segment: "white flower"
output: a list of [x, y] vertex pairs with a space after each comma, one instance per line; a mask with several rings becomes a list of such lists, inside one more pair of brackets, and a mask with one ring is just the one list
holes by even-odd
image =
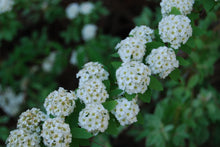
[[162, 42], [167, 42], [171, 44], [171, 47], [175, 48], [173, 49], [177, 49], [180, 47], [181, 43], [185, 44], [189, 38], [190, 37], [192, 36], [192, 28], [190, 24], [190, 19], [187, 17], [183, 15], [171, 15], [164, 17], [159, 23], [159, 30], [160, 38], [164, 41]]
[[66, 14], [68, 19], [73, 19], [77, 17], [79, 13], [79, 7], [78, 3], [72, 3], [68, 5], [66, 9]]
[[70, 115], [73, 111], [75, 107], [75, 100], [77, 99], [74, 92], [69, 92], [61, 87], [60, 87], [57, 92], [56, 90], [49, 94], [47, 98], [45, 99], [44, 106], [46, 110], [48, 115], [51, 114], [55, 116], [64, 117]]
[[16, 93], [9, 87], [4, 90], [5, 91], [0, 90], [0, 107], [4, 110], [7, 115], [11, 116], [15, 116], [19, 111], [22, 103], [23, 103], [25, 95], [23, 92], [22, 94], [22, 92], [16, 95]]
[[82, 37], [84, 41], [87, 41], [92, 39], [96, 36], [97, 26], [93, 24], [87, 24], [83, 27], [82, 32]]
[[43, 61], [42, 67], [45, 72], [50, 72], [51, 71], [54, 64], [54, 62], [56, 58], [56, 52], [51, 52], [49, 56]]
[[146, 47], [143, 41], [138, 37], [127, 37], [127, 38], [123, 40], [119, 43], [116, 45], [115, 49], [118, 49], [118, 53], [123, 62], [138, 61], [142, 61], [144, 54], [145, 56], [145, 51]]
[[17, 128], [21, 129], [25, 129], [27, 131], [31, 133], [34, 132], [40, 132], [40, 128], [39, 123], [46, 120], [47, 118], [47, 117], [44, 113], [39, 110], [41, 109], [33, 108], [30, 110], [28, 110], [22, 113], [19, 117], [18, 124], [17, 123]]
[[122, 98], [117, 99], [117, 104], [115, 108], [111, 111], [115, 116], [119, 122], [122, 126], [129, 125], [137, 121], [137, 118], [136, 117], [139, 112], [139, 107], [136, 103], [136, 98], [135, 98], [131, 101], [129, 101], [125, 98], [122, 97]]
[[106, 88], [105, 86], [100, 79], [92, 78], [94, 79], [91, 79], [86, 82], [82, 85], [81, 85], [77, 91], [77, 98], [78, 96], [80, 100], [82, 100], [85, 104], [94, 103], [102, 103], [106, 101], [106, 100], [109, 96], [106, 90]]
[[3, 12], [11, 11], [12, 7], [14, 3], [14, 1], [12, 0], [0, 0], [0, 13], [5, 13]]
[[94, 4], [90, 2], [84, 2], [80, 5], [79, 9], [80, 13], [86, 15], [91, 13], [94, 8]]
[[116, 72], [117, 84], [118, 82], [119, 89], [123, 90], [129, 94], [139, 93], [143, 93], [142, 94], [146, 91], [148, 86], [150, 82], [150, 78], [151, 72], [149, 68], [145, 64], [134, 61], [130, 62], [122, 63], [121, 67], [118, 68]]
[[75, 50], [73, 50], [71, 55], [70, 62], [72, 65], [77, 65], [78, 61], [77, 60], [77, 51]]
[[133, 29], [130, 31], [129, 35], [134, 36], [132, 37], [137, 37], [141, 39], [141, 42], [142, 40], [144, 44], [150, 42], [152, 42], [152, 40], [154, 37], [154, 30], [153, 30], [150, 28], [144, 25], [140, 25], [142, 26], [137, 26]]
[[79, 114], [79, 126], [80, 126], [85, 129], [89, 132], [95, 134], [93, 135], [97, 135], [99, 132], [103, 132], [108, 128], [108, 124], [109, 116], [108, 111], [100, 104], [94, 103], [92, 104], [88, 104]]
[[32, 133], [28, 132], [24, 129], [18, 129], [11, 131], [9, 136], [8, 137], [6, 141], [7, 147], [40, 147], [40, 136], [36, 133]]
[[78, 77], [76, 78], [80, 78], [79, 81], [79, 87], [81, 87], [81, 85], [85, 85], [83, 84], [89, 80], [89, 79], [96, 78], [101, 80], [102, 81], [107, 80], [109, 75], [109, 73], [104, 69], [103, 65], [102, 65], [97, 62], [89, 62], [84, 65], [83, 69], [82, 69], [78, 72], [76, 76]]
[[152, 74], [159, 74], [160, 77], [164, 79], [166, 77], [176, 68], [180, 65], [179, 64], [178, 60], [176, 60], [176, 56], [174, 51], [170, 48], [163, 46], [165, 47], [160, 47], [151, 51], [150, 55], [148, 55], [146, 59], [146, 63], [149, 64], [149, 68], [151, 69]]
[[193, 7], [194, 1], [195, 0], [162, 0], [160, 4], [161, 8], [162, 15], [165, 16], [169, 15], [169, 14], [171, 11], [172, 7], [176, 7], [181, 13], [182, 15], [186, 15], [191, 13]]
[[42, 130], [41, 135], [43, 137], [43, 141], [46, 146], [55, 147], [69, 147], [70, 144], [72, 140], [72, 133], [71, 135], [69, 124], [66, 124], [63, 119], [62, 119], [58, 117], [52, 119], [50, 118], [45, 121], [42, 126]]

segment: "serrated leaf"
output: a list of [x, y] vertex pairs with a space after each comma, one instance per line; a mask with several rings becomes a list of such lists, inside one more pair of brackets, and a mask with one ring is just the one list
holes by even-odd
[[170, 14], [179, 15], [181, 15], [181, 13], [176, 7], [172, 7], [171, 10]]
[[135, 99], [136, 94], [131, 94], [131, 95], [127, 93], [125, 93], [126, 100], [127, 98], [130, 102], [134, 97]]
[[152, 94], [150, 89], [149, 89], [143, 94], [138, 94], [138, 98], [140, 98], [143, 102], [148, 103], [150, 103], [151, 99], [151, 94]]
[[158, 79], [153, 76], [151, 76], [150, 79], [150, 83], [149, 87], [152, 89], [160, 91], [164, 90], [163, 89], [163, 87], [161, 83]]
[[122, 62], [116, 61], [112, 62], [111, 61], [111, 65], [116, 69], [117, 69], [121, 66]]
[[107, 109], [108, 111], [112, 111], [115, 107], [117, 104], [118, 103], [114, 100], [110, 100], [112, 101], [107, 101], [102, 104], [106, 110]]
[[180, 78], [180, 70], [178, 69], [176, 69], [170, 73], [169, 76], [170, 78], [176, 81], [178, 81]]
[[110, 97], [116, 96], [122, 93], [124, 91], [120, 89], [115, 89], [110, 92]]
[[188, 66], [190, 63], [190, 62], [179, 56], [177, 56], [177, 58], [179, 62], [180, 65], [184, 66]]
[[92, 137], [93, 135], [85, 130], [86, 129], [80, 128], [71, 128], [72, 137], [74, 138], [81, 139], [88, 139]]
[[195, 85], [196, 87], [196, 85], [199, 81], [199, 75], [195, 75], [193, 76], [189, 79], [187, 87], [189, 88], [193, 88]]

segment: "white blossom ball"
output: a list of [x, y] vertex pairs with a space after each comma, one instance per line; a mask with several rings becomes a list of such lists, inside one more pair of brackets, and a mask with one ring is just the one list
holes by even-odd
[[144, 42], [138, 37], [127, 37], [127, 38], [123, 40], [119, 43], [116, 45], [115, 49], [119, 50], [118, 51], [118, 53], [120, 57], [123, 62], [137, 61], [141, 62], [143, 58], [143, 57], [145, 54], [146, 47]]
[[45, 58], [42, 65], [42, 69], [46, 72], [50, 72], [52, 70], [56, 57], [57, 53], [55, 52], [51, 52], [48, 57]]
[[48, 117], [47, 115], [40, 111], [40, 109], [34, 108], [30, 109], [32, 110], [28, 110], [22, 113], [19, 117], [17, 125], [17, 128], [24, 129], [27, 131], [32, 133], [33, 132], [40, 132], [40, 128], [39, 123], [46, 120]]
[[147, 89], [150, 82], [150, 80], [151, 70], [145, 64], [134, 61], [130, 62], [122, 63], [121, 67], [118, 68], [116, 72], [116, 77], [119, 88], [119, 89], [123, 90], [129, 94], [140, 93], [142, 93], [143, 94]]
[[72, 135], [70, 129], [69, 124], [65, 123], [64, 120], [58, 117], [54, 118], [50, 118], [45, 121], [42, 126], [42, 130], [41, 135], [43, 138], [44, 145], [45, 145], [49, 147], [69, 147], [72, 140]]
[[176, 58], [175, 52], [170, 48], [163, 46], [165, 47], [160, 47], [156, 49], [153, 49], [150, 54], [146, 57], [146, 62], [151, 70], [152, 74], [159, 74], [160, 77], [164, 79], [165, 78], [171, 73], [174, 69], [179, 67], [179, 62]]
[[149, 42], [152, 42], [152, 40], [154, 37], [154, 30], [153, 30], [150, 28], [144, 25], [140, 25], [142, 26], [137, 26], [133, 29], [130, 31], [129, 35], [132, 35], [130, 36], [141, 38], [141, 42], [142, 40], [144, 44], [145, 44]]
[[78, 16], [79, 12], [79, 7], [78, 3], [73, 3], [69, 4], [66, 8], [66, 14], [67, 18], [71, 20], [72, 19], [76, 18]]
[[109, 96], [106, 90], [106, 88], [104, 84], [103, 84], [101, 80], [94, 78], [92, 79], [91, 79], [84, 83], [84, 85], [81, 85], [77, 91], [77, 97], [81, 100], [86, 104], [93, 103], [102, 103], [106, 101], [106, 100]]
[[94, 4], [90, 2], [85, 2], [81, 3], [81, 4], [79, 8], [80, 13], [86, 15], [91, 13], [94, 8]]
[[70, 115], [73, 111], [75, 107], [75, 101], [77, 98], [75, 94], [76, 93], [72, 91], [70, 92], [66, 92], [68, 91], [61, 87], [59, 89], [54, 91], [47, 96], [44, 103], [44, 106], [46, 110], [48, 115], [52, 114], [54, 116], [64, 117]]
[[139, 108], [138, 104], [136, 103], [137, 99], [135, 97], [132, 101], [128, 101], [126, 98], [122, 97], [122, 98], [117, 99], [117, 104], [115, 108], [111, 111], [115, 116], [116, 118], [122, 126], [129, 125], [137, 121], [137, 117], [136, 117], [139, 112], [140, 109]]
[[171, 13], [172, 7], [176, 7], [181, 13], [182, 15], [186, 15], [191, 13], [193, 6], [195, 0], [162, 0], [160, 4], [161, 8], [161, 12], [163, 16], [165, 16], [169, 15], [170, 11]]
[[28, 132], [24, 129], [18, 129], [11, 131], [9, 136], [8, 137], [6, 141], [7, 147], [40, 147], [40, 140], [41, 142], [40, 136], [36, 133], [32, 133]]
[[82, 87], [80, 86], [85, 84], [84, 83], [88, 81], [90, 79], [95, 78], [100, 80], [103, 81], [108, 79], [109, 73], [105, 70], [103, 65], [97, 62], [89, 62], [84, 65], [83, 69], [82, 69], [77, 73], [76, 77], [79, 78], [80, 78], [79, 81], [79, 87]]
[[96, 103], [91, 103], [93, 104], [87, 104], [85, 108], [79, 113], [79, 126], [85, 129], [89, 132], [95, 135], [96, 135], [100, 132], [104, 132], [108, 127], [109, 114], [107, 110], [100, 104]]
[[11, 11], [12, 7], [14, 3], [14, 1], [12, 0], [0, 0], [0, 14], [8, 11]]
[[183, 15], [171, 15], [164, 17], [159, 23], [159, 30], [160, 38], [164, 41], [162, 42], [166, 42], [170, 43], [172, 48], [177, 49], [180, 47], [181, 43], [185, 44], [189, 38], [190, 37], [192, 36], [192, 28], [190, 24], [190, 22], [191, 22], [189, 18]]
[[93, 24], [86, 24], [83, 28], [81, 34], [82, 32], [82, 37], [84, 41], [88, 41], [92, 39], [96, 36], [97, 26]]

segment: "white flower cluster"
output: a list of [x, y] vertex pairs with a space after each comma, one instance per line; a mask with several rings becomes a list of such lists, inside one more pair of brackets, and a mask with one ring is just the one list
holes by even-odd
[[165, 16], [169, 15], [169, 14], [171, 11], [172, 7], [176, 7], [181, 13], [182, 15], [186, 15], [191, 13], [193, 7], [194, 1], [195, 0], [162, 0], [160, 4], [161, 8], [161, 12], [163, 16]]
[[121, 97], [123, 98], [116, 99], [117, 103], [116, 107], [112, 110], [112, 112], [115, 116], [121, 125], [123, 126], [131, 124], [137, 121], [137, 118], [136, 117], [139, 112], [139, 107], [136, 102], [137, 102], [137, 99], [135, 98], [131, 101], [129, 101], [125, 98]]
[[25, 96], [23, 92], [22, 92], [18, 94], [17, 94], [12, 90], [13, 89], [9, 87], [4, 90], [3, 91], [0, 85], [0, 106], [4, 111], [7, 115], [11, 116], [15, 116], [19, 111], [22, 103], [23, 103], [24, 99]]
[[56, 54], [58, 53], [54, 52], [51, 52], [53, 53], [49, 53], [51, 54], [46, 58], [45, 59], [43, 62], [42, 67], [42, 69], [46, 72], [50, 72], [52, 70], [54, 63], [54, 62], [56, 58]]
[[78, 72], [76, 76], [78, 77], [76, 78], [80, 78], [79, 81], [79, 87], [82, 87], [80, 86], [86, 83], [84, 82], [86, 82], [90, 79], [94, 78], [99, 79], [102, 81], [107, 80], [109, 75], [109, 74], [103, 67], [103, 65], [102, 65], [97, 62], [89, 62], [84, 65], [83, 69], [82, 69]]
[[47, 118], [46, 114], [44, 114], [44, 113], [39, 110], [41, 109], [33, 108], [30, 110], [28, 110], [22, 113], [19, 117], [17, 125], [17, 128], [26, 130], [27, 131], [32, 133], [33, 132], [40, 132], [40, 130], [39, 123], [46, 120]]
[[150, 55], [148, 55], [146, 59], [146, 63], [149, 64], [149, 68], [151, 69], [152, 74], [159, 74], [160, 77], [164, 79], [166, 77], [176, 68], [179, 66], [179, 62], [180, 61], [176, 60], [176, 56], [174, 51], [172, 49], [165, 46], [164, 47], [160, 47], [151, 51]]
[[92, 12], [94, 8], [94, 4], [90, 2], [85, 2], [79, 5], [78, 3], [72, 3], [67, 6], [66, 10], [66, 14], [68, 19], [72, 19], [76, 18], [79, 14], [87, 15], [91, 13]]
[[123, 63], [122, 62], [122, 66], [118, 68], [116, 72], [116, 76], [119, 88], [120, 89], [125, 91], [129, 94], [138, 93], [144, 93], [147, 89], [148, 86], [150, 82], [150, 79], [151, 71], [145, 64], [134, 61], [131, 62]]
[[89, 132], [94, 133], [92, 134], [96, 135], [100, 132], [104, 132], [107, 129], [108, 125], [109, 115], [107, 110], [100, 104], [96, 103], [91, 103], [93, 104], [87, 104], [85, 108], [79, 113], [79, 126], [86, 129]]
[[81, 85], [77, 91], [77, 97], [81, 100], [86, 104], [93, 103], [102, 103], [106, 101], [106, 100], [109, 96], [106, 90], [106, 88], [104, 84], [103, 84], [101, 80], [94, 78], [93, 79], [89, 79], [84, 85]]
[[40, 147], [40, 136], [36, 133], [32, 133], [28, 132], [24, 129], [18, 129], [11, 131], [9, 136], [8, 137], [6, 141], [7, 147]]
[[42, 129], [41, 136], [43, 137], [43, 141], [46, 146], [53, 147], [68, 147], [72, 140], [72, 133], [71, 135], [69, 124], [66, 124], [63, 119], [62, 119], [58, 117], [56, 118], [50, 118], [45, 121], [42, 127]]
[[14, 1], [12, 0], [0, 0], [0, 14], [8, 11], [11, 11], [12, 7], [14, 3]]
[[87, 24], [83, 27], [82, 32], [82, 37], [84, 41], [88, 41], [92, 39], [96, 36], [96, 32], [98, 28], [97, 27], [95, 24]]
[[154, 30], [153, 30], [150, 28], [144, 25], [140, 25], [142, 26], [137, 26], [133, 29], [130, 31], [129, 35], [134, 36], [132, 37], [137, 37], [141, 39], [141, 42], [142, 40], [144, 44], [150, 42], [152, 42], [152, 40], [154, 37]]
[[44, 106], [46, 110], [48, 115], [52, 114], [54, 116], [63, 117], [67, 116], [71, 113], [72, 113], [75, 107], [75, 100], [77, 99], [75, 94], [76, 93], [72, 91], [70, 92], [66, 92], [68, 91], [61, 87], [60, 87], [57, 92], [56, 90], [49, 94], [45, 100], [44, 105]]
[[141, 41], [139, 37], [127, 37], [127, 38], [123, 40], [119, 43], [117, 44], [116, 49], [118, 49], [118, 53], [123, 62], [138, 61], [140, 61], [141, 62], [145, 53], [146, 46], [145, 45], [143, 41]]
[[192, 36], [192, 28], [190, 24], [190, 22], [191, 22], [189, 18], [183, 15], [171, 15], [164, 17], [159, 23], [159, 32], [160, 36], [163, 41], [163, 42], [167, 42], [171, 44], [171, 47], [175, 48], [173, 49], [177, 49], [180, 47], [181, 43], [185, 44], [189, 38], [190, 37]]

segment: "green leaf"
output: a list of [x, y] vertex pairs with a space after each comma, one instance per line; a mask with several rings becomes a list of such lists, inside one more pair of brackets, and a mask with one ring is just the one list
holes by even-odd
[[164, 90], [163, 89], [163, 87], [161, 83], [158, 79], [153, 76], [151, 76], [150, 79], [150, 83], [149, 87], [152, 89], [160, 91]]
[[103, 82], [106, 87], [107, 91], [111, 90], [110, 89], [110, 81], [108, 80], [107, 80], [103, 81]]
[[0, 119], [0, 123], [4, 124], [8, 122], [9, 121], [9, 117], [5, 116], [1, 116]]
[[122, 62], [116, 61], [112, 62], [111, 61], [111, 65], [116, 69], [117, 69], [121, 66]]
[[188, 54], [192, 53], [191, 52], [191, 48], [185, 44], [181, 46], [181, 50]]
[[108, 111], [112, 111], [115, 107], [117, 105], [117, 101], [113, 100], [109, 101], [107, 101], [102, 104], [106, 110], [107, 109]]
[[0, 139], [2, 140], [6, 140], [9, 134], [9, 131], [7, 127], [1, 126], [0, 127], [0, 133], [1, 131]]
[[106, 131], [108, 133], [111, 135], [117, 135], [118, 133], [117, 123], [114, 117], [112, 115], [110, 118], [108, 127]]
[[123, 90], [119, 89], [115, 89], [110, 92], [110, 97], [117, 96], [123, 92]]
[[187, 87], [189, 88], [193, 88], [195, 85], [196, 87], [196, 85], [199, 81], [199, 74], [198, 76], [197, 74], [193, 76], [189, 79]]
[[151, 96], [152, 94], [150, 89], [148, 89], [145, 93], [141, 94], [139, 92], [138, 97], [139, 98], [144, 102], [147, 103], [150, 103], [151, 99]]
[[164, 46], [164, 43], [155, 41], [151, 42], [150, 42], [146, 44], [146, 49], [149, 50], [155, 49], [161, 46]]
[[180, 78], [180, 70], [178, 69], [176, 69], [170, 73], [169, 76], [170, 78], [176, 81], [178, 81]]
[[201, 0], [202, 3], [207, 13], [208, 12], [215, 6], [215, 1], [213, 0]]
[[171, 10], [170, 14], [179, 15], [181, 15], [181, 13], [176, 7], [172, 7]]
[[93, 135], [85, 130], [86, 129], [80, 128], [71, 128], [72, 137], [74, 138], [83, 139], [88, 139], [92, 137]]
[[125, 93], [126, 100], [127, 98], [130, 102], [134, 97], [135, 99], [136, 94], [130, 94], [132, 95]]
[[111, 55], [112, 57], [116, 57], [116, 58], [120, 57], [118, 53], [117, 52]]
[[144, 119], [143, 115], [139, 112], [137, 116], [137, 123], [140, 124], [144, 124]]
[[179, 64], [183, 66], [187, 66], [191, 63], [190, 62], [179, 56], [177, 56], [177, 60], [179, 60]]

